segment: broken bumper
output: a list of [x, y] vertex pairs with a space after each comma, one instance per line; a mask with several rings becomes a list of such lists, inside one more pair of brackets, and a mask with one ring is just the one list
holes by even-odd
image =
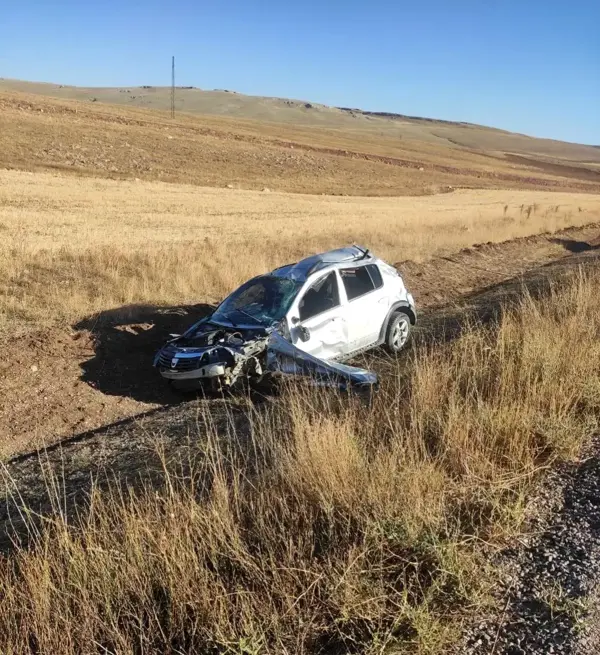
[[159, 369], [160, 374], [165, 378], [171, 380], [194, 380], [220, 377], [226, 374], [226, 364], [212, 364], [194, 370], [186, 371], [179, 371], [165, 368], [163, 369]]
[[[288, 377], [302, 377], [311, 379], [316, 386], [336, 387], [343, 390], [354, 388], [372, 388], [377, 386], [378, 380], [376, 374], [368, 370], [339, 363], [322, 360], [301, 350], [281, 336], [278, 332], [274, 331], [267, 336], [248, 341], [238, 348], [219, 346], [218, 353], [226, 355], [227, 361], [204, 363], [204, 352], [186, 353], [161, 350], [155, 359], [155, 364], [163, 378], [174, 381], [198, 381], [219, 379], [224, 387], [232, 386], [241, 377], [253, 377], [257, 379], [266, 373], [278, 373]], [[217, 348], [211, 347], [205, 351], [213, 360], [217, 352]], [[169, 367], [171, 362], [178, 368]]]
[[277, 371], [285, 375], [307, 377], [312, 379], [317, 386], [337, 387], [341, 389], [376, 387], [378, 383], [377, 374], [367, 370], [339, 363], [326, 361], [311, 355], [301, 350], [275, 332], [270, 336], [267, 352], [267, 369], [271, 371]]

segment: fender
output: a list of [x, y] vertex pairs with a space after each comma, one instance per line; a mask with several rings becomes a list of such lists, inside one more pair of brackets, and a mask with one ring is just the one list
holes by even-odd
[[383, 343], [385, 339], [389, 323], [393, 315], [399, 310], [401, 310], [409, 316], [411, 325], [415, 325], [417, 321], [417, 317], [415, 309], [410, 304], [408, 301], [403, 300], [393, 303], [389, 310], [380, 332], [379, 339]]

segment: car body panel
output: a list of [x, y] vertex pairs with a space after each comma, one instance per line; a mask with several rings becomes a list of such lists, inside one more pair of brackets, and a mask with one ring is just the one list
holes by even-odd
[[[334, 270], [313, 276], [305, 283], [292, 304], [287, 316], [291, 341], [298, 349], [322, 359], [335, 359], [341, 357], [347, 352], [348, 340], [348, 330], [347, 309], [341, 301], [339, 277]], [[322, 284], [325, 278], [330, 276], [336, 287], [339, 304], [307, 318], [301, 318], [303, 305], [309, 295], [316, 285]], [[307, 334], [308, 338], [302, 338], [302, 333]]]
[[[298, 349], [323, 359], [333, 359], [341, 357], [347, 352], [348, 338], [348, 324], [343, 307], [337, 307], [305, 320], [291, 328], [292, 342]], [[304, 342], [300, 337], [301, 328], [308, 330], [308, 339]]]
[[294, 376], [309, 377], [318, 385], [333, 386], [346, 390], [350, 388], [371, 388], [376, 386], [378, 382], [376, 374], [364, 369], [335, 362], [327, 361], [300, 350], [275, 331], [270, 338], [267, 353], [267, 370], [275, 371]]

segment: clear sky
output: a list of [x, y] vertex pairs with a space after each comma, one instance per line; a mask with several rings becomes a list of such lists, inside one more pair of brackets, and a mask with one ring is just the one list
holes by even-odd
[[291, 97], [329, 104], [480, 123], [534, 135], [600, 145], [600, 0], [303, 0], [144, 0], [0, 0], [0, 77], [89, 86], [169, 85], [171, 54], [177, 57], [177, 83], [206, 89], [225, 88], [251, 94]]

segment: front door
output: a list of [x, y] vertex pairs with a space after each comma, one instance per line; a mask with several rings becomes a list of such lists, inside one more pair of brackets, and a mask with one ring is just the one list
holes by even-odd
[[348, 338], [348, 324], [345, 312], [345, 307], [341, 304], [340, 299], [338, 276], [334, 270], [317, 279], [301, 295], [295, 303], [290, 313], [291, 317], [299, 319], [296, 323], [292, 323], [290, 329], [292, 343], [300, 349], [322, 359], [333, 359], [341, 356], [347, 352]]

